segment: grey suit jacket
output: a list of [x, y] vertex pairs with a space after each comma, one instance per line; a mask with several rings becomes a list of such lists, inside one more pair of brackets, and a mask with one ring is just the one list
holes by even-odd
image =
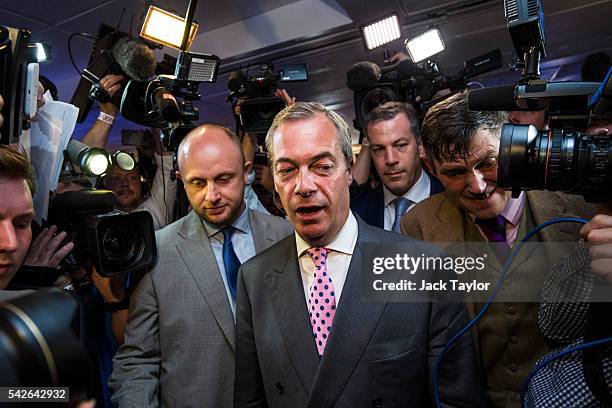
[[[297, 258], [295, 236], [290, 236], [242, 265], [238, 284], [237, 313], [235, 407], [321, 408], [332, 407], [426, 407], [432, 405], [431, 383], [433, 367], [440, 352], [452, 335], [467, 322], [467, 313], [460, 303], [441, 303], [364, 302], [360, 296], [362, 247], [365, 242], [409, 242], [415, 245], [417, 241], [370, 226], [358, 218], [358, 237], [324, 356], [319, 360], [309, 320]], [[471, 336], [467, 334], [447, 354], [440, 379], [441, 399], [445, 407], [484, 407]], [[418, 253], [432, 254], [432, 249], [423, 243]]]
[[[159, 260], [154, 269], [145, 276], [132, 296], [129, 319], [125, 331], [125, 342], [114, 357], [113, 372], [109, 382], [113, 391], [112, 402], [121, 407], [231, 407], [234, 373], [235, 325], [226, 292], [209, 239], [198, 215], [193, 211], [185, 217], [157, 232]], [[250, 211], [249, 217], [256, 250], [260, 252], [292, 232], [290, 224], [281, 218]]]

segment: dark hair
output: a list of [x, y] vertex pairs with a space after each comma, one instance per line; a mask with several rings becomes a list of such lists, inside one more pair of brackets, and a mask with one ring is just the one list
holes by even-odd
[[410, 123], [411, 130], [416, 139], [420, 144], [421, 140], [421, 134], [418, 116], [413, 106], [407, 103], [399, 102], [388, 102], [373, 109], [367, 116], [364, 128], [367, 135], [367, 129], [370, 124], [374, 124], [383, 121], [391, 120], [401, 113], [405, 114]]
[[34, 171], [25, 153], [19, 152], [5, 145], [0, 145], [0, 179], [25, 179], [25, 180], [33, 197], [35, 191], [35, 186]]
[[499, 138], [502, 124], [506, 122], [507, 112], [491, 111], [469, 111], [467, 104], [467, 92], [464, 91], [453, 95], [431, 107], [424, 118], [422, 129], [422, 142], [429, 160], [434, 161], [452, 160], [457, 157], [467, 157], [472, 139], [477, 132], [482, 129], [490, 131], [494, 136]]
[[603, 52], [597, 52], [588, 55], [585, 59], [581, 68], [581, 76], [583, 81], [602, 82], [606, 75], [612, 63], [610, 56], [609, 56]]

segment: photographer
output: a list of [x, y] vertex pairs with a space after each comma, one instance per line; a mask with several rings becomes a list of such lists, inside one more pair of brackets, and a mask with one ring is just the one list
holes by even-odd
[[[528, 191], [515, 198], [498, 186], [498, 159], [501, 129], [506, 117], [504, 113], [472, 111], [468, 109], [466, 93], [459, 93], [433, 106], [428, 112], [423, 122], [422, 139], [427, 156], [428, 166], [445, 187], [446, 191], [421, 202], [402, 218], [401, 227], [404, 234], [430, 242], [446, 243], [477, 242], [498, 242], [496, 249], [490, 258], [491, 267], [470, 276], [474, 279], [497, 280], [508, 253], [520, 238], [537, 225], [556, 217], [573, 215], [588, 218], [593, 214], [592, 209], [580, 196], [544, 191]], [[550, 350], [538, 329], [537, 321], [538, 304], [534, 302], [500, 301], [492, 304], [486, 315], [476, 326], [478, 353], [486, 383], [485, 390], [491, 407], [520, 407], [520, 386], [535, 362]], [[529, 295], [537, 296], [544, 281], [550, 259], [543, 256], [529, 258]], [[567, 242], [575, 239], [578, 230], [572, 225], [559, 227], [557, 224], [540, 231], [530, 242]], [[517, 274], [526, 269], [515, 266], [508, 273], [511, 278], [506, 281], [501, 295], [508, 299], [519, 299], [526, 295], [525, 288]], [[472, 318], [481, 310], [482, 303], [467, 300], [467, 305]]]
[[[125, 212], [138, 211], [142, 210], [147, 211], [153, 216], [155, 230], [160, 229], [171, 222], [176, 198], [176, 183], [171, 180], [167, 173], [172, 169], [172, 151], [163, 151], [158, 131], [153, 129], [153, 140], [155, 149], [154, 159], [157, 169], [149, 190], [148, 196], [145, 196], [138, 166], [131, 170], [124, 170], [113, 164], [103, 180], [104, 187], [116, 193], [118, 198], [118, 209]], [[118, 109], [112, 102], [100, 102], [100, 114], [92, 127], [84, 137], [83, 142], [89, 146], [104, 148], [113, 125]], [[112, 97], [120, 88], [120, 82], [124, 78], [120, 75], [107, 75], [101, 79], [100, 84], [105, 91]]]

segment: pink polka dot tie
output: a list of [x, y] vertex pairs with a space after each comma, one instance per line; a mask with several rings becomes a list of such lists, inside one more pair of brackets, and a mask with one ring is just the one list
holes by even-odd
[[330, 334], [332, 324], [336, 311], [335, 290], [332, 280], [327, 271], [327, 250], [324, 248], [311, 248], [306, 251], [313, 260], [315, 267], [313, 283], [310, 288], [308, 300], [309, 308], [309, 315], [312, 328], [319, 355], [322, 356], [328, 339]]

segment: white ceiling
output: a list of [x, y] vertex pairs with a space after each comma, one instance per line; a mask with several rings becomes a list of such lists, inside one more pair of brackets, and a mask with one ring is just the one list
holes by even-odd
[[[229, 104], [225, 102], [227, 73], [232, 68], [269, 61], [277, 65], [288, 63], [307, 63], [310, 76], [309, 82], [287, 84], [286, 88], [300, 100], [318, 100], [340, 111], [350, 120], [354, 117], [351, 92], [345, 86], [345, 73], [353, 63], [364, 60], [382, 63], [382, 52], [366, 53], [359, 36], [358, 25], [392, 11], [399, 11], [402, 17], [404, 38], [423, 31], [428, 24], [436, 24], [443, 34], [447, 48], [437, 59], [445, 74], [454, 74], [461, 68], [464, 60], [477, 56], [495, 48], [501, 48], [506, 68], [513, 58], [513, 49], [505, 24], [502, 0], [448, 0], [444, 1], [388, 0], [229, 0], [214, 2], [200, 0], [195, 15], [200, 31], [191, 49], [197, 52], [214, 53], [223, 58], [217, 84], [201, 85], [202, 100], [198, 104], [201, 122], [213, 122], [233, 126]], [[53, 61], [40, 67], [42, 73], [57, 83], [62, 100], [69, 101], [79, 78], [68, 59], [67, 38], [73, 32], [96, 33], [100, 22], [116, 27], [124, 7], [125, 12], [119, 28], [129, 32], [131, 20], [132, 33], [137, 33], [149, 2], [138, 0], [111, 1], [93, 0], [24, 0], [16, 1], [0, 0], [0, 24], [30, 29], [34, 40], [46, 41], [53, 46]], [[582, 59], [588, 53], [603, 49], [612, 55], [612, 0], [543, 0], [543, 8], [546, 21], [547, 59], [542, 66], [543, 75], [558, 80], [577, 80]], [[83, 67], [87, 62], [92, 44], [91, 40], [76, 37], [73, 41], [73, 54], [78, 66]], [[503, 68], [477, 79], [486, 85], [509, 83], [517, 79], [517, 74]], [[154, 3], [184, 16], [188, 0], [162, 0]], [[112, 136], [112, 143], [118, 143], [121, 127], [138, 128], [135, 124], [120, 120]], [[82, 136], [97, 115], [94, 107], [86, 124], [77, 127], [76, 134]], [[163, 49], [170, 54], [175, 54], [173, 50]]]

